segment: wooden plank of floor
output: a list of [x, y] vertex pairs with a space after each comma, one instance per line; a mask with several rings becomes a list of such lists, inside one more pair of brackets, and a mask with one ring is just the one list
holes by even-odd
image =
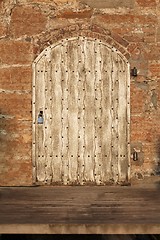
[[54, 187], [8, 188], [0, 188], [0, 224], [160, 224], [160, 194], [158, 190], [152, 188], [148, 189], [142, 189], [130, 187], [79, 187]]

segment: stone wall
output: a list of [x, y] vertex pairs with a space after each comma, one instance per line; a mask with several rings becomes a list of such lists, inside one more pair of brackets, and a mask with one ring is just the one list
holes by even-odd
[[86, 35], [90, 35], [97, 38], [101, 36], [111, 45], [115, 46], [118, 49], [128, 58], [131, 68], [136, 67], [138, 70], [138, 77], [131, 77], [131, 151], [134, 147], [139, 153], [139, 160], [134, 162], [131, 154], [131, 171], [132, 175], [141, 178], [145, 175], [157, 175], [160, 170], [160, 17], [160, 0], [130, 0], [123, 1], [117, 0], [113, 1], [101, 0], [97, 1], [85, 0], [78, 1], [73, 0], [3, 0], [0, 3], [0, 186], [27, 185], [32, 185], [32, 160], [31, 156], [32, 144], [32, 62], [44, 48], [62, 38], [71, 36]]

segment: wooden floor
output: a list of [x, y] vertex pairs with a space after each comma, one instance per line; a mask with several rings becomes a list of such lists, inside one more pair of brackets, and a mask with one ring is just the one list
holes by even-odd
[[0, 188], [0, 233], [73, 233], [107, 233], [111, 234], [116, 233], [123, 233], [127, 234], [134, 233], [147, 233], [151, 234], [155, 233], [160, 234], [160, 188], [144, 188], [124, 186], [114, 187], [103, 186], [97, 187], [87, 187], [83, 186], [65, 187], [30, 187]]

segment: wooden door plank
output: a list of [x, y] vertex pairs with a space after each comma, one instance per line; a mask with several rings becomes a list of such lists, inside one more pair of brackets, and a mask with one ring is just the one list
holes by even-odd
[[45, 117], [44, 128], [44, 142], [45, 160], [45, 182], [46, 184], [50, 184], [51, 183], [53, 171], [52, 168], [53, 150], [51, 146], [52, 144], [52, 140], [50, 137], [51, 130], [52, 126], [52, 118], [51, 116], [52, 100], [50, 100], [50, 99], [52, 95], [51, 86], [52, 85], [51, 80], [52, 82], [51, 75], [51, 59], [50, 52], [51, 54], [50, 48], [47, 48], [45, 52], [45, 70], [44, 74], [45, 86], [44, 93], [45, 91], [45, 109], [44, 113]]
[[61, 51], [61, 61], [60, 65], [61, 69], [61, 80], [60, 78], [62, 89], [62, 97], [61, 101], [62, 107], [62, 122], [61, 120], [62, 128], [62, 134], [61, 138], [62, 146], [61, 144], [62, 150], [61, 148], [62, 156], [62, 164], [63, 174], [62, 178], [63, 180], [63, 184], [67, 185], [69, 178], [69, 141], [68, 136], [69, 116], [68, 111], [69, 105], [68, 107], [69, 90], [69, 86], [68, 88], [69, 82], [68, 84], [69, 78], [68, 59], [68, 42], [67, 40], [63, 40], [61, 47], [60, 45]]
[[68, 89], [69, 93], [68, 98], [68, 105], [69, 117], [68, 115], [69, 121], [69, 129], [68, 127], [69, 133], [69, 157], [68, 155], [69, 163], [69, 179], [70, 183], [76, 183], [78, 179], [77, 173], [78, 161], [78, 130], [79, 126], [78, 111], [78, 100], [79, 102], [78, 95], [78, 68], [78, 50], [77, 41], [71, 40], [73, 41], [68, 41], [68, 55], [67, 53], [68, 59], [68, 63], [67, 68], [69, 72], [68, 85]]
[[102, 150], [103, 146], [102, 133], [102, 127], [103, 129], [102, 122], [102, 110], [103, 112], [102, 100], [103, 96], [102, 95], [103, 90], [102, 87], [102, 75], [103, 75], [101, 67], [102, 67], [102, 62], [101, 47], [99, 41], [97, 41], [96, 39], [94, 48], [95, 62], [95, 82], [94, 86], [95, 94], [95, 114], [94, 118], [95, 128], [95, 134], [94, 138], [95, 150], [94, 155], [95, 153], [95, 180], [97, 184], [101, 184], [102, 182], [102, 167], [103, 161]]
[[102, 164], [101, 177], [103, 184], [112, 181], [113, 177], [112, 172], [112, 154], [111, 150], [112, 140], [112, 119], [111, 110], [112, 100], [111, 95], [112, 89], [111, 74], [112, 68], [111, 49], [107, 48], [106, 46], [101, 44], [101, 52], [102, 64], [101, 68], [102, 76], [102, 126], [103, 124], [102, 133]]
[[118, 62], [119, 60], [117, 52], [113, 47], [111, 52], [112, 56], [112, 70], [111, 74], [112, 82], [111, 96], [112, 100], [111, 112], [112, 118], [112, 144], [111, 148], [112, 154], [112, 168], [113, 180], [116, 182], [118, 182], [118, 177], [119, 179], [118, 172], [118, 148], [119, 142], [118, 131], [118, 127], [120, 123], [118, 118], [118, 114], [119, 96], [119, 81], [121, 81], [121, 79], [119, 79], [119, 69]]
[[128, 160], [128, 165], [127, 178], [128, 182], [130, 182], [131, 166], [131, 157], [130, 140], [130, 67], [128, 62], [125, 62], [125, 74], [127, 93], [126, 92], [127, 96], [127, 100], [126, 98], [127, 104], [127, 114], [126, 112], [127, 116], [127, 153], [128, 155], [126, 161]]
[[85, 38], [84, 45], [85, 66], [85, 100], [84, 98], [85, 106], [85, 112], [84, 116], [85, 126], [85, 152], [84, 156], [85, 166], [84, 171], [85, 181], [88, 182], [94, 182], [94, 154], [95, 148], [94, 143], [95, 129], [94, 124], [95, 112], [95, 92], [94, 88], [95, 88], [94, 84], [95, 78], [94, 67], [95, 69], [94, 54], [93, 50], [94, 48], [94, 43], [93, 41], [89, 41]]
[[119, 57], [118, 63], [119, 75], [119, 96], [118, 115], [119, 124], [118, 126], [119, 144], [118, 143], [119, 159], [118, 165], [119, 167], [119, 180], [123, 182], [127, 181], [128, 165], [127, 143], [127, 81], [125, 72], [125, 70], [126, 72], [124, 60]]
[[53, 150], [53, 158], [52, 163], [53, 177], [52, 181], [55, 183], [60, 183], [61, 185], [62, 179], [62, 156], [61, 158], [62, 152], [61, 153], [62, 145], [62, 106], [61, 102], [62, 96], [61, 75], [61, 49], [58, 44], [58, 46], [57, 46], [51, 50], [51, 59], [52, 76], [51, 74], [52, 80], [52, 84], [51, 88], [52, 94], [51, 99], [52, 103], [51, 110], [51, 116], [52, 120], [51, 131], [50, 136], [52, 144], [51, 146]]
[[78, 67], [78, 99], [81, 99], [79, 100], [78, 101], [78, 112], [79, 122], [78, 120], [79, 125], [78, 136], [80, 136], [80, 138], [78, 138], [78, 181], [80, 185], [83, 185], [84, 181], [84, 171], [85, 163], [84, 159], [85, 145], [85, 128], [86, 128], [84, 120], [84, 115], [86, 110], [85, 108], [85, 104], [84, 100], [85, 96], [85, 65], [84, 46], [84, 41], [83, 37], [79, 37], [79, 39], [77, 43], [78, 49], [78, 60], [79, 58]]

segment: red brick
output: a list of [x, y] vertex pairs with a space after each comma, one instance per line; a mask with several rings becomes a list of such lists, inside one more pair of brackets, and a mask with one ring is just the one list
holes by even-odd
[[153, 168], [157, 167], [156, 166], [156, 162], [158, 162], [159, 156], [159, 143], [157, 142], [153, 143], [145, 143], [143, 144], [143, 148], [142, 150], [144, 154], [144, 166], [145, 168], [148, 167], [148, 169], [151, 169], [151, 165], [152, 163], [153, 165], [152, 169]]
[[153, 44], [154, 43], [145, 46], [146, 50], [145, 58], [149, 60], [159, 60], [160, 52], [160, 45], [156, 44]]
[[134, 33], [129, 33], [126, 35], [124, 35], [124, 39], [129, 42], [144, 42], [144, 33], [143, 32], [141, 33], [136, 33], [132, 32]]
[[129, 53], [133, 53], [133, 52], [137, 47], [137, 43], [130, 43], [127, 48], [127, 50]]
[[[6, 123], [1, 126], [1, 133], [0, 140], [2, 144], [1, 145], [1, 149], [0, 156], [4, 158], [6, 160], [4, 161], [9, 161], [11, 159], [15, 159], [15, 161], [18, 161], [20, 159], [26, 160], [30, 160], [31, 158], [31, 150], [32, 143], [31, 145], [32, 138], [31, 123], [31, 121], [29, 126], [25, 126], [28, 125], [22, 122], [23, 121], [7, 120], [2, 121]], [[14, 121], [15, 127], [14, 128], [12, 121], [13, 123]], [[17, 130], [16, 128], [17, 126]], [[8, 150], [9, 148], [9, 152]]]
[[[147, 54], [145, 47], [144, 48], [143, 44], [139, 44], [141, 43], [137, 44], [133, 44], [129, 46], [131, 47], [132, 46], [132, 48], [130, 50], [130, 51], [132, 55], [131, 54], [132, 58], [131, 56], [132, 61], [142, 60], [142, 58], [144, 62], [146, 60], [145, 58]], [[147, 51], [149, 51], [148, 48]]]
[[4, 64], [31, 64], [31, 63], [33, 60], [32, 46], [30, 43], [21, 41], [8, 40], [1, 40], [0, 43], [1, 54], [0, 55], [0, 62]]
[[143, 83], [144, 85], [145, 81], [147, 84], [146, 76], [142, 75], [140, 75], [138, 74], [136, 78], [136, 82], [139, 83]]
[[5, 90], [27, 90], [31, 91], [32, 75], [32, 71], [31, 67], [25, 67], [21, 66], [23, 67], [14, 67], [4, 68], [0, 68], [0, 72], [1, 80], [0, 79], [1, 88]]
[[0, 177], [0, 185], [25, 185], [32, 184], [32, 176], [31, 151], [31, 137], [32, 133], [31, 129], [32, 129], [31, 121], [21, 121], [14, 119], [16, 118], [11, 119], [7, 118], [1, 118], [0, 130], [1, 130], [0, 138], [1, 146], [0, 156], [1, 160]]
[[18, 162], [12, 160], [0, 175], [0, 185], [3, 186], [28, 186], [32, 185], [32, 168], [31, 161], [22, 162], [18, 163]]
[[[30, 142], [31, 136], [28, 134], [26, 134], [29, 140], [28, 141], [24, 141], [22, 137], [19, 136], [19, 138], [16, 136], [18, 135], [17, 133], [7, 132], [7, 136], [5, 136], [5, 139], [2, 135], [0, 138], [1, 142], [3, 142], [3, 144], [1, 147], [1, 155], [4, 151], [4, 159], [5, 157], [6, 161], [12, 159], [13, 159], [17, 160], [22, 158], [27, 160], [30, 159], [31, 159], [31, 140]], [[15, 140], [14, 136], [15, 134], [16, 138]], [[22, 136], [23, 132], [23, 130], [21, 134]], [[3, 149], [2, 147], [3, 145]], [[8, 150], [9, 148], [9, 152]]]
[[157, 28], [156, 38], [157, 42], [160, 42], [160, 27]]
[[138, 15], [126, 14], [122, 15], [116, 14], [103, 14], [95, 17], [99, 19], [99, 20], [109, 24], [113, 24], [117, 23], [119, 24], [128, 25], [128, 24], [132, 26], [132, 24], [142, 24], [142, 25], [146, 24], [157, 23], [157, 17], [153, 15]]
[[7, 28], [6, 24], [5, 24], [2, 22], [0, 22], [0, 37], [5, 37], [7, 34]]
[[[53, 3], [53, 0], [23, 0], [23, 2], [30, 3], [36, 3], [34, 4], [41, 3], [46, 3], [50, 4]], [[55, 0], [54, 1], [55, 3]], [[66, 0], [66, 1], [67, 1], [68, 0]]]
[[121, 45], [125, 47], [127, 47], [129, 45], [128, 41], [127, 41], [121, 37], [121, 36], [114, 32], [112, 32], [111, 35], [111, 37], [115, 40]]
[[123, 28], [121, 27], [116, 27], [118, 26], [112, 28], [112, 32], [114, 32], [121, 35], [121, 36], [125, 36], [124, 35], [129, 33], [133, 31], [134, 29], [134, 27], [130, 26], [123, 26]]
[[150, 63], [149, 66], [149, 76], [152, 77], [156, 78], [160, 78], [160, 63], [158, 62], [156, 63]]
[[0, 11], [2, 9], [3, 3], [4, 2], [0, 1]]
[[38, 10], [33, 7], [25, 6], [18, 6], [14, 8], [12, 12], [11, 19], [10, 31], [11, 33], [14, 37], [18, 37], [23, 35], [27, 35], [29, 36], [37, 34], [43, 31], [45, 28], [47, 20], [45, 16]]
[[144, 112], [145, 110], [145, 104], [148, 99], [148, 91], [143, 90], [145, 89], [140, 88], [134, 84], [131, 84], [131, 114], [139, 114]]
[[[155, 41], [156, 31], [155, 26], [148, 24], [146, 25], [148, 26], [143, 26], [137, 27], [136, 25], [132, 27], [132, 29], [131, 30], [126, 32], [127, 31], [124, 31], [124, 35], [123, 33], [125, 39], [130, 42], [153, 42]], [[127, 27], [126, 28], [127, 30]]]
[[155, 42], [156, 36], [156, 29], [154, 25], [150, 25], [142, 27], [142, 31], [144, 32], [144, 42], [151, 43]]
[[155, 7], [156, 5], [156, 0], [136, 0], [139, 6], [144, 7]]
[[131, 141], [136, 142], [140, 142], [153, 143], [159, 141], [160, 131], [160, 127], [159, 116], [155, 115], [149, 116], [136, 115], [138, 116], [131, 116]]
[[84, 18], [91, 18], [93, 11], [94, 10], [86, 10], [75, 12], [74, 13], [71, 9], [70, 11], [66, 11], [59, 13], [57, 17], [60, 18], [74, 19], [77, 18], [83, 19]]
[[5, 117], [4, 115], [2, 119], [1, 117], [1, 123], [0, 125], [1, 129], [5, 130], [7, 132], [15, 132], [17, 131], [18, 133], [31, 132], [31, 125], [32, 125], [31, 121], [26, 120], [25, 122], [25, 120], [21, 121], [22, 120], [18, 120], [15, 118], [9, 118], [9, 117], [7, 114]]
[[31, 94], [19, 94], [12, 92], [14, 93], [7, 93], [3, 92], [1, 93], [0, 94], [0, 104], [1, 114], [8, 115], [9, 115], [16, 118], [16, 119], [31, 120], [31, 112], [30, 114], [31, 108]]
[[56, 4], [61, 3], [63, 3], [68, 2], [66, 3], [71, 2], [77, 1], [75, 0], [53, 0], [55, 1], [52, 0], [21, 0], [21, 3], [23, 1], [23, 3], [36, 3], [34, 4], [40, 3], [45, 4], [43, 3], [49, 4], [53, 4], [53, 6], [56, 2]]
[[23, 119], [23, 121], [21, 120], [19, 120], [15, 118], [9, 118], [9, 115], [4, 115], [1, 119], [1, 129], [2, 127], [5, 131], [10, 132], [16, 132], [16, 131], [20, 134], [22, 131], [23, 133], [31, 131], [31, 125], [32, 127], [31, 119], [30, 122], [27, 118], [27, 120]]
[[96, 1], [90, 0], [82, 0], [80, 1], [86, 4], [92, 8], [99, 8], [97, 9], [102, 8], [102, 9], [109, 8], [133, 8], [134, 6], [134, 0], [124, 0], [126, 1], [116, 0], [117, 1], [110, 0], [104, 1], [106, 0], [100, 0]]
[[101, 33], [99, 34], [110, 35], [111, 33], [111, 31], [107, 29], [105, 29], [99, 26], [93, 24], [91, 27], [91, 31], [95, 32], [96, 34]]
[[[66, 3], [71, 2], [75, 2], [77, 0], [54, 0], [55, 3], [63, 3], [68, 2]], [[37, 1], [41, 1], [43, 0], [39, 0]], [[48, 0], [44, 0], [46, 1]]]

